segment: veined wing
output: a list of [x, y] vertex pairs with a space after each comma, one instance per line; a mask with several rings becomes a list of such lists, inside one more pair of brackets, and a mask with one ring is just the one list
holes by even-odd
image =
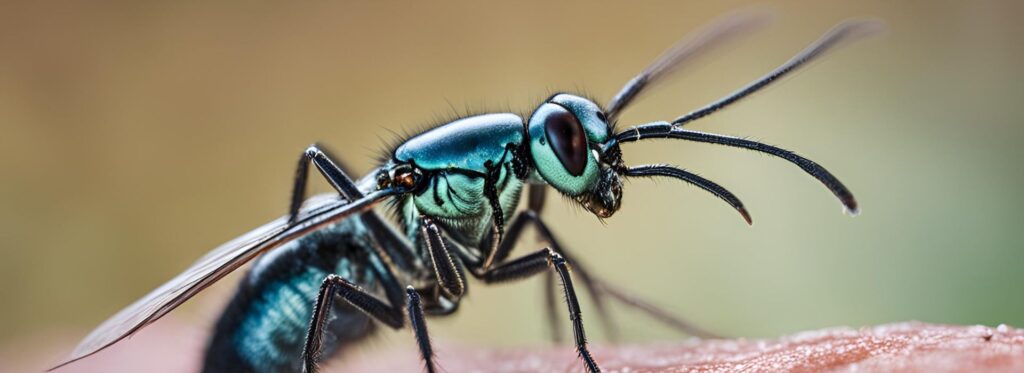
[[207, 287], [260, 254], [326, 225], [367, 210], [385, 198], [400, 192], [392, 189], [369, 192], [362, 198], [350, 203], [336, 195], [321, 195], [310, 198], [300, 211], [298, 221], [289, 225], [287, 216], [279, 218], [220, 246], [200, 259], [182, 273], [106, 320], [83, 340], [66, 360], [49, 370], [58, 368], [91, 355], [131, 335], [162, 317]]

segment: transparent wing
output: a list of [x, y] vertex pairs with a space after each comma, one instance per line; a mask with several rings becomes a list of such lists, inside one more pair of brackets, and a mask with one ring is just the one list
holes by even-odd
[[665, 52], [639, 74], [627, 83], [606, 106], [606, 113], [609, 120], [613, 120], [636, 98], [647, 88], [662, 80], [663, 77], [679, 68], [685, 62], [722, 44], [726, 41], [764, 26], [771, 20], [771, 14], [762, 10], [752, 9], [745, 9], [721, 16], [677, 43]]
[[218, 247], [197, 261], [182, 273], [106, 320], [83, 340], [66, 360], [50, 369], [55, 369], [93, 354], [133, 334], [142, 328], [164, 316], [199, 292], [260, 254], [321, 227], [369, 209], [378, 202], [399, 192], [392, 190], [382, 190], [368, 193], [365, 197], [350, 203], [336, 195], [319, 195], [308, 199], [299, 213], [300, 218], [293, 224], [288, 224], [287, 216], [279, 218]]

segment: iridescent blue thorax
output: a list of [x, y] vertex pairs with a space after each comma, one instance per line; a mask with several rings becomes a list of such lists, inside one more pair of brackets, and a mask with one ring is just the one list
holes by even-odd
[[431, 171], [452, 171], [473, 172], [484, 174], [488, 172], [487, 163], [496, 164], [503, 161], [508, 145], [519, 146], [523, 143], [524, 126], [522, 118], [515, 114], [501, 113], [475, 116], [459, 119], [427, 131], [408, 140], [396, 149], [394, 156], [396, 161], [413, 163], [422, 170]]
[[[521, 155], [524, 142], [525, 126], [521, 117], [514, 114], [502, 113], [475, 116], [459, 119], [432, 129], [414, 137], [399, 146], [394, 152], [392, 164], [406, 164], [414, 167], [424, 175], [417, 190], [400, 205], [401, 219], [408, 229], [407, 233], [412, 239], [416, 234], [419, 215], [435, 218], [459, 243], [475, 247], [485, 238], [496, 215], [502, 220], [509, 219], [517, 204], [523, 182], [516, 176], [517, 162], [522, 162]], [[495, 208], [501, 211], [495, 215]]]

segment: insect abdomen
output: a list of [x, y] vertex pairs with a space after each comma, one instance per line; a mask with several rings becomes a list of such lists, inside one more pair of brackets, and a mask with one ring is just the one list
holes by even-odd
[[[302, 353], [313, 309], [321, 283], [330, 274], [337, 274], [367, 289], [373, 289], [378, 285], [361, 256], [365, 253], [356, 234], [358, 219], [353, 219], [330, 228], [319, 231], [276, 249], [260, 258], [245, 276], [238, 290], [219, 319], [207, 350], [203, 370], [207, 372], [301, 372]], [[326, 359], [338, 353], [345, 344], [368, 335], [375, 326], [368, 317], [339, 297], [334, 302], [324, 339], [322, 357]]]

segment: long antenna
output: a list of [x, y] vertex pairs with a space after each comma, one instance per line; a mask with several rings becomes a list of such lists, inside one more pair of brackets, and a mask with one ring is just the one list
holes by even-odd
[[876, 20], [853, 20], [843, 22], [829, 30], [825, 35], [785, 63], [766, 75], [729, 95], [719, 100], [690, 113], [673, 120], [672, 124], [679, 126], [711, 114], [745, 97], [758, 91], [825, 53], [828, 50], [845, 41], [850, 41], [871, 35], [884, 29], [884, 23]]
[[666, 122], [656, 122], [632, 127], [616, 135], [614, 139], [615, 144], [636, 141], [641, 139], [664, 138], [678, 139], [737, 147], [760, 152], [784, 159], [798, 166], [826, 186], [840, 201], [850, 214], [856, 215], [858, 211], [858, 203], [849, 189], [832, 174], [822, 166], [791, 151], [770, 145], [751, 140], [728, 136], [684, 129]]
[[737, 210], [748, 224], [752, 224], [752, 219], [741, 201], [733, 194], [723, 187], [711, 181], [700, 176], [681, 169], [665, 165], [643, 165], [625, 169], [624, 175], [628, 177], [643, 177], [656, 176], [671, 177], [692, 184], [713, 194], [721, 199]]
[[606, 116], [612, 123], [624, 109], [647, 88], [679, 68], [685, 62], [696, 56], [705, 53], [729, 40], [766, 25], [771, 18], [768, 12], [750, 9], [746, 9], [722, 16], [678, 42], [660, 56], [639, 74], [628, 82], [614, 97], [606, 106]]

